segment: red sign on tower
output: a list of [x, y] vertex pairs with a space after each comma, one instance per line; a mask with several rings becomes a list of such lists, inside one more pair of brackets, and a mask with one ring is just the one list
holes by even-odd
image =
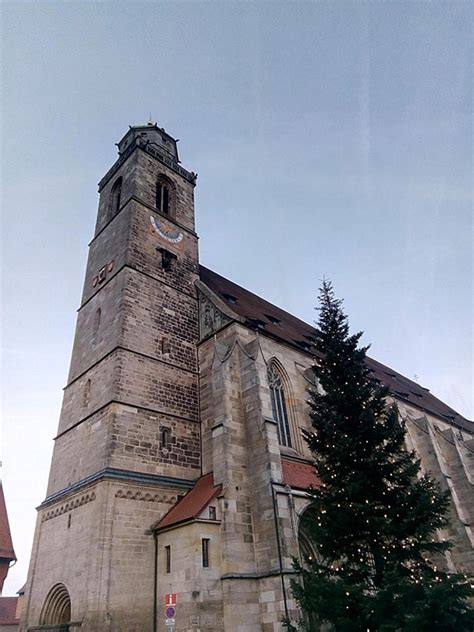
[[176, 606], [176, 593], [167, 593], [166, 596], [166, 601], [165, 605], [168, 606]]

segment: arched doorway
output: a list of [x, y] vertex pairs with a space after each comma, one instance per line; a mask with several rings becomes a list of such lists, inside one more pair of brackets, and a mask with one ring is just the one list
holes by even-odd
[[71, 619], [71, 602], [69, 593], [64, 584], [58, 583], [52, 587], [45, 600], [40, 619], [41, 625], [62, 626], [60, 629], [66, 631], [68, 630], [68, 624]]

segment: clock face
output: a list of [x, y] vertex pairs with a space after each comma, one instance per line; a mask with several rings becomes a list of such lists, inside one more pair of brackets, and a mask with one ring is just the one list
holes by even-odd
[[180, 244], [183, 239], [183, 233], [173, 227], [168, 225], [161, 219], [150, 216], [150, 220], [152, 228], [156, 234], [166, 241], [173, 244]]

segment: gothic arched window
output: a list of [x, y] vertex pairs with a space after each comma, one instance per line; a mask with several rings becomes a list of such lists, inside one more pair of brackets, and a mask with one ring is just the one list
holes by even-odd
[[164, 176], [160, 176], [157, 181], [156, 188], [156, 209], [163, 214], [171, 216], [172, 215], [174, 187], [171, 181]]
[[110, 198], [109, 219], [111, 219], [119, 212], [120, 208], [121, 199], [122, 183], [122, 177], [119, 177], [115, 182], [113, 186], [111, 191]]
[[288, 447], [292, 447], [290, 428], [290, 424], [287, 406], [287, 399], [285, 393], [284, 383], [282, 374], [274, 362], [269, 362], [267, 374], [270, 391], [273, 418], [277, 424], [279, 440], [280, 445]]

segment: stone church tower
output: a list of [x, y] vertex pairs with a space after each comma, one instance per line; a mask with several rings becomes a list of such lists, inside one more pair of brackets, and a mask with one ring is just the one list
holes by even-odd
[[[310, 367], [318, 355], [311, 326], [199, 264], [193, 194], [196, 175], [180, 166], [176, 140], [155, 124], [130, 128], [118, 145], [119, 158], [99, 184], [98, 220], [90, 249], [69, 374], [54, 450], [46, 498], [39, 508], [25, 597], [21, 630], [105, 632], [281, 632], [283, 616], [297, 616], [290, 588], [294, 557], [311, 549], [300, 519], [308, 505], [306, 489], [318, 481], [301, 430], [311, 428], [306, 403], [308, 387], [315, 388]], [[448, 407], [423, 387], [369, 357], [366, 362], [374, 380], [387, 385], [407, 426], [407, 444], [418, 452], [422, 464], [451, 494], [450, 527], [437, 536], [451, 539], [455, 545], [446, 561], [448, 568], [474, 575], [474, 424]], [[166, 594], [176, 595], [176, 607], [166, 610]]]
[[100, 199], [95, 234], [91, 242], [70, 367], [54, 449], [46, 500], [40, 505], [29, 574], [26, 613], [27, 625], [56, 624], [80, 620], [82, 630], [151, 630], [152, 623], [154, 540], [148, 528], [188, 491], [200, 474], [200, 438], [198, 422], [198, 388], [196, 342], [198, 335], [197, 299], [193, 284], [198, 277], [198, 240], [195, 232], [193, 192], [196, 176], [179, 165], [177, 142], [155, 124], [131, 128], [118, 144], [119, 158], [99, 184]]

